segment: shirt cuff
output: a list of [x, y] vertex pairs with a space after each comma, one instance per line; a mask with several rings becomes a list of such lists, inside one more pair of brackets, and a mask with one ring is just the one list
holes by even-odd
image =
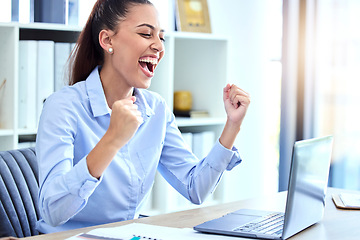
[[210, 166], [220, 172], [225, 170], [230, 170], [242, 162], [242, 160], [239, 153], [237, 148], [233, 146], [232, 150], [225, 148], [220, 142], [218, 138], [213, 148], [211, 150], [208, 156], [212, 156], [209, 162], [208, 162]]
[[78, 162], [74, 167], [73, 172], [74, 174], [69, 175], [66, 180], [70, 193], [77, 196], [82, 199], [88, 199], [93, 192], [100, 183], [102, 179], [101, 177], [100, 180], [99, 180], [93, 177], [89, 172], [87, 165], [86, 158], [88, 156], [86, 156]]

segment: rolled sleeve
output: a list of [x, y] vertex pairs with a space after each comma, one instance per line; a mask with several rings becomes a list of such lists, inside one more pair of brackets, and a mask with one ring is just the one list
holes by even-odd
[[232, 150], [226, 148], [220, 143], [218, 139], [208, 155], [212, 156], [208, 163], [211, 167], [220, 172], [221, 172], [225, 169], [229, 171], [242, 162], [242, 160], [239, 153], [237, 148], [233, 146]]
[[72, 174], [68, 174], [66, 178], [66, 183], [69, 189], [69, 192], [74, 195], [83, 199], [88, 199], [93, 192], [100, 183], [102, 179], [101, 177], [99, 180], [95, 178], [89, 173], [86, 160], [86, 157], [85, 157], [79, 161], [74, 167]]

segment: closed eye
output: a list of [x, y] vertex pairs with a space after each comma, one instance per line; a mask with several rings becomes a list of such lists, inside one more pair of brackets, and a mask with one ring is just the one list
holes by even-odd
[[[151, 36], [151, 34], [140, 33], [138, 34], [146, 38], [150, 38]], [[165, 38], [161, 38], [160, 36], [160, 40], [163, 42], [165, 42]]]
[[151, 37], [151, 34], [140, 33], [138, 34], [144, 37], [149, 38]]

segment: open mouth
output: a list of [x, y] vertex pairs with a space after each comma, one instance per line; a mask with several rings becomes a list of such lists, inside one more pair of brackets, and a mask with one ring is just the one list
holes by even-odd
[[144, 73], [149, 77], [152, 77], [154, 75], [154, 71], [158, 63], [158, 59], [149, 57], [144, 57], [139, 59], [139, 64]]

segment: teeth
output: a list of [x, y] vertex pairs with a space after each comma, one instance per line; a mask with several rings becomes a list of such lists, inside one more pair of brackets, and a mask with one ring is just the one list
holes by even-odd
[[157, 59], [152, 59], [149, 58], [145, 59], [140, 59], [139, 62], [142, 62], [151, 63], [152, 65], [156, 65], [158, 63]]

